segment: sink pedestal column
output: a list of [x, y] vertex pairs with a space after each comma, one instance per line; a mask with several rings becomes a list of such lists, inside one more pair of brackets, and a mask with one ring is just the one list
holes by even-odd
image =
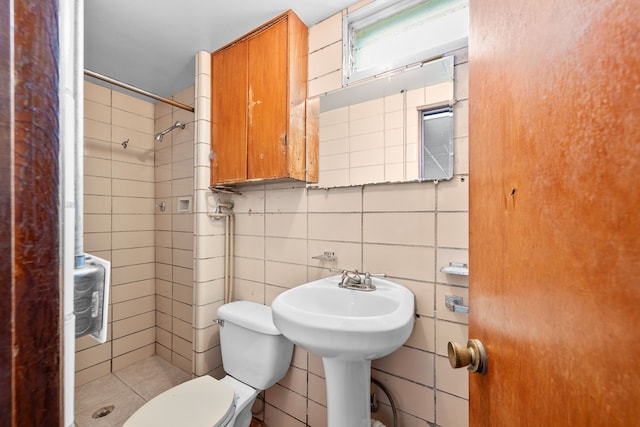
[[370, 427], [371, 423], [370, 406], [370, 376], [371, 360], [352, 361], [333, 358], [323, 358], [323, 364], [325, 372], [327, 395], [328, 427]]

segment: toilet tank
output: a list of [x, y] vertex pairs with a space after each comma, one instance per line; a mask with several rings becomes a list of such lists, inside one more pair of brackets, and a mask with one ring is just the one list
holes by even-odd
[[217, 313], [220, 320], [220, 338], [222, 357], [224, 370], [234, 378], [259, 390], [265, 390], [284, 377], [290, 366], [293, 349], [293, 344], [281, 334], [272, 321], [271, 307], [248, 301], [237, 301], [220, 306]]

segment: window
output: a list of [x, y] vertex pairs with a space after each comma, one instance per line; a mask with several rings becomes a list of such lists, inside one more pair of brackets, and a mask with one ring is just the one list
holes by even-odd
[[452, 105], [442, 105], [419, 110], [422, 125], [420, 143], [421, 152], [420, 159], [421, 163], [420, 168], [420, 176], [422, 180], [448, 180], [452, 178], [453, 174], [453, 109]]
[[362, 79], [434, 58], [452, 50], [467, 46], [469, 19], [469, 9], [468, 0], [409, 0], [405, 1], [377, 0], [343, 17], [343, 83], [348, 84]]

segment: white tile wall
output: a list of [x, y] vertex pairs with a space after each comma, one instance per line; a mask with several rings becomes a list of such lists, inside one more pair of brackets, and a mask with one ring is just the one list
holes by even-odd
[[[108, 342], [99, 345], [87, 336], [76, 341], [76, 385], [80, 385], [133, 363], [152, 354], [155, 337], [155, 297], [154, 268], [155, 254], [153, 232], [154, 191], [152, 142], [153, 138], [153, 104], [85, 81], [85, 150], [84, 251], [112, 260], [112, 281]], [[126, 150], [120, 143], [129, 139]]]
[[[465, 342], [468, 334], [467, 315], [448, 312], [443, 306], [444, 294], [454, 293], [468, 299], [468, 278], [442, 274], [439, 269], [452, 261], [466, 262], [468, 255], [468, 103], [466, 50], [457, 55], [455, 93], [458, 101], [456, 105], [454, 179], [448, 182], [369, 185], [323, 190], [288, 184], [258, 184], [241, 187], [242, 195], [231, 196], [235, 204], [235, 299], [244, 299], [268, 304], [279, 294], [292, 286], [332, 274], [328, 268], [344, 268], [384, 272], [413, 291], [416, 298], [417, 317], [412, 335], [404, 346], [396, 352], [374, 363], [372, 374], [389, 388], [398, 404], [400, 426], [468, 425], [468, 382], [466, 372], [451, 370], [446, 359], [446, 345], [449, 340]], [[404, 178], [413, 176], [402, 169], [401, 158], [417, 161], [418, 118], [414, 107], [446, 97], [452, 87], [443, 86], [420, 89], [323, 114], [320, 120], [320, 181], [328, 186], [348, 178], [359, 184], [377, 173]], [[193, 315], [195, 319], [194, 373], [222, 375], [218, 331], [210, 322], [222, 300], [221, 284], [224, 270], [224, 250], [222, 242], [208, 236], [222, 236], [225, 223], [212, 221], [203, 214], [214, 206], [208, 191], [208, 111], [195, 115], [202, 126], [196, 125], [194, 171], [196, 230], [195, 274]], [[289, 375], [277, 385], [267, 390], [264, 420], [270, 426], [326, 426], [326, 400], [323, 368], [318, 357], [297, 348]], [[336, 44], [341, 39], [341, 13], [310, 29], [310, 95], [341, 87]], [[196, 76], [207, 74], [209, 55], [199, 53]], [[377, 418], [387, 425], [392, 425], [390, 408], [384, 402]], [[333, 261], [312, 259], [325, 251], [333, 251], [337, 258]], [[181, 307], [173, 303], [173, 317], [186, 321], [186, 316], [174, 314]], [[198, 244], [208, 239], [214, 245], [205, 249]], [[405, 133], [408, 144], [405, 152], [402, 143]], [[205, 78], [195, 78], [206, 89]], [[207, 94], [196, 90], [196, 98]]]

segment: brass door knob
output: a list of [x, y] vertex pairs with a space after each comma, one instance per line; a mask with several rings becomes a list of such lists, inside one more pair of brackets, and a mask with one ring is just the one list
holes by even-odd
[[466, 347], [460, 344], [453, 342], [448, 342], [448, 356], [450, 364], [453, 368], [459, 368], [466, 367], [470, 372], [475, 373], [486, 374], [487, 366], [487, 358], [485, 349], [480, 340], [474, 339], [470, 339], [467, 343]]

